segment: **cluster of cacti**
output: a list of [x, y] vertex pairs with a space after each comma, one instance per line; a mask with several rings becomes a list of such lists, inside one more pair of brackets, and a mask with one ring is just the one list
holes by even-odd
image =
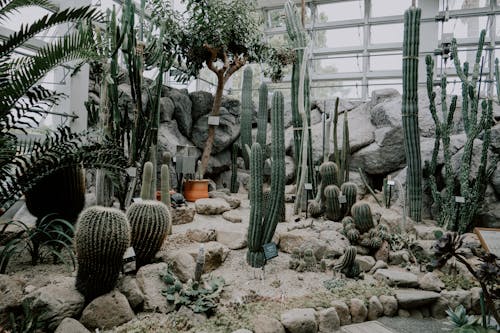
[[239, 146], [235, 143], [234, 142], [232, 146], [231, 157], [231, 173], [230, 188], [230, 192], [233, 193], [238, 193], [239, 187], [240, 185], [238, 181], [238, 170], [237, 159], [239, 150]]
[[361, 273], [360, 269], [359, 264], [356, 260], [357, 251], [356, 247], [352, 246], [348, 246], [345, 251], [341, 258], [339, 259], [339, 263], [334, 266], [335, 270], [339, 271], [349, 278], [359, 278]]
[[75, 248], [78, 265], [78, 270], [76, 280], [76, 288], [84, 295], [87, 302], [95, 298], [112, 290], [115, 286], [122, 267], [123, 256], [130, 243], [130, 230], [128, 221], [124, 213], [116, 209], [97, 206], [89, 208], [82, 212], [78, 219], [75, 237]]
[[253, 72], [251, 66], [246, 66], [243, 73], [243, 80], [241, 96], [241, 124], [240, 137], [242, 148], [243, 157], [245, 162], [245, 166], [248, 170], [249, 166], [249, 156], [245, 147], [251, 147], [252, 143], [252, 134], [251, 136], [252, 122], [253, 109], [252, 100], [252, 80]]
[[[452, 169], [450, 136], [452, 131], [454, 114], [456, 108], [457, 96], [453, 96], [449, 110], [447, 106], [446, 95], [446, 88], [447, 78], [445, 73], [441, 79], [441, 99], [442, 117], [438, 116], [435, 103], [436, 94], [433, 89], [434, 70], [434, 62], [431, 56], [426, 56], [427, 78], [427, 90], [429, 98], [429, 108], [436, 126], [436, 139], [430, 165], [426, 165], [429, 176], [429, 183], [433, 199], [439, 212], [438, 222], [447, 228], [453, 230], [457, 230], [461, 233], [465, 232], [473, 226], [473, 221], [477, 211], [483, 202], [487, 181], [487, 176], [491, 170], [487, 170], [488, 160], [488, 153], [491, 137], [493, 102], [491, 98], [480, 103], [478, 83], [480, 75], [480, 66], [486, 33], [483, 29], [480, 35], [476, 57], [472, 73], [469, 73], [469, 64], [465, 62], [462, 68], [458, 55], [456, 40], [452, 39], [451, 50], [456, 71], [462, 83], [462, 119], [465, 132], [467, 138], [464, 146], [457, 176]], [[471, 162], [475, 140], [482, 135], [482, 146], [480, 162], [476, 175], [471, 176]], [[444, 159], [444, 185], [442, 189], [438, 188], [436, 177], [438, 153], [442, 148]], [[460, 205], [455, 202], [455, 197], [458, 193], [465, 202]], [[477, 115], [481, 107], [481, 116]], [[496, 163], [491, 163], [492, 167], [496, 167]], [[458, 178], [458, 185], [454, 181]]]
[[289, 262], [289, 268], [296, 271], [301, 272], [309, 271], [312, 272], [316, 272], [318, 271], [325, 272], [327, 268], [326, 262], [323, 258], [318, 260], [314, 254], [313, 250], [310, 248], [302, 250], [298, 249], [293, 249], [291, 256], [291, 260]]
[[390, 236], [388, 229], [385, 225], [381, 224], [374, 226], [369, 205], [365, 203], [357, 203], [352, 208], [353, 216], [346, 216], [342, 221], [343, 228], [342, 232], [350, 242], [352, 244], [359, 244], [366, 247], [374, 249], [379, 249], [383, 242], [389, 240]]
[[361, 237], [361, 245], [374, 249], [379, 249], [382, 245], [384, 241], [389, 241], [390, 235], [386, 226], [382, 224], [380, 224], [375, 227], [371, 229], [363, 235]]
[[342, 219], [343, 231], [344, 234], [352, 244], [356, 244], [358, 241], [360, 237], [360, 233], [358, 229], [356, 229], [356, 224], [355, 226], [354, 220], [351, 216], [347, 216]]
[[418, 115], [418, 85], [419, 39], [421, 8], [411, 7], [404, 14], [403, 66], [403, 83], [402, 106], [402, 122], [404, 133], [404, 142], [407, 165], [407, 192], [408, 212], [410, 217], [416, 222], [421, 222], [422, 218], [422, 172]]
[[262, 189], [263, 177], [262, 173], [263, 159], [262, 149], [259, 143], [253, 143], [251, 150], [251, 165], [250, 170], [251, 174], [250, 207], [250, 219], [248, 235], [248, 245], [247, 262], [253, 267], [261, 267], [265, 264], [265, 260], [262, 247], [265, 244], [271, 242], [277, 225], [283, 212], [285, 187], [285, 163], [284, 134], [283, 103], [283, 96], [281, 92], [275, 92], [272, 101], [272, 114], [271, 118], [272, 132], [272, 146], [271, 157], [273, 161], [273, 165], [271, 175], [271, 186], [270, 193], [272, 193], [266, 211], [266, 215], [263, 219], [263, 196]]
[[127, 210], [127, 217], [129, 221], [131, 229], [131, 245], [134, 249], [136, 254], [136, 266], [139, 268], [144, 265], [150, 263], [156, 253], [161, 247], [168, 233], [171, 222], [170, 212], [168, 206], [150, 197], [151, 178], [153, 167], [152, 162], [146, 162], [144, 167], [141, 191], [141, 201], [133, 203]]

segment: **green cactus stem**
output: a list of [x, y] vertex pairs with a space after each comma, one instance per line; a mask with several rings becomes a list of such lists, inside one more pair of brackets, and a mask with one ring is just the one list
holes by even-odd
[[310, 200], [308, 206], [308, 213], [311, 217], [316, 218], [320, 216], [323, 212], [323, 211], [319, 202], [315, 200]]
[[262, 172], [263, 158], [262, 150], [259, 143], [254, 143], [251, 148], [250, 163], [251, 161], [250, 168], [251, 177], [250, 186], [250, 214], [248, 234], [248, 242], [247, 261], [250, 266], [255, 267], [262, 267], [265, 263], [265, 257], [262, 249], [264, 232], [262, 223], [263, 219], [263, 211], [262, 207], [263, 201], [263, 194], [262, 190], [263, 178]]
[[360, 233], [364, 233], [368, 231], [374, 227], [373, 219], [370, 206], [364, 202], [358, 202], [352, 206], [351, 211], [354, 222], [357, 229]]
[[[251, 147], [252, 143], [252, 137], [251, 133], [252, 125], [252, 115], [253, 111], [252, 102], [252, 82], [253, 72], [251, 66], [246, 66], [246, 67], [243, 73], [243, 81], [241, 97], [241, 132], [240, 136], [242, 147], [246, 146]], [[248, 170], [249, 166], [249, 156], [245, 149], [243, 149], [243, 157], [245, 162], [245, 166]]]
[[316, 199], [321, 205], [321, 209], [325, 209], [326, 200], [324, 192], [325, 188], [330, 185], [338, 185], [338, 167], [334, 162], [328, 161], [320, 164], [319, 172], [321, 180], [318, 193], [317, 194]]
[[335, 221], [339, 221], [342, 216], [341, 206], [339, 202], [340, 189], [335, 185], [328, 185], [324, 190], [326, 209], [326, 217], [331, 220]]
[[343, 195], [344, 195], [346, 199], [346, 203], [343, 206], [344, 215], [349, 214], [350, 214], [352, 206], [356, 203], [357, 197], [357, 186], [355, 183], [351, 182], [346, 182], [341, 185], [341, 191]]
[[268, 114], [268, 88], [266, 83], [261, 83], [259, 90], [259, 103], [257, 125], [257, 136], [256, 140], [262, 147], [266, 147], [267, 132]]
[[231, 173], [230, 188], [230, 192], [233, 193], [238, 193], [239, 187], [240, 185], [238, 181], [238, 170], [237, 159], [239, 150], [239, 146], [235, 143], [234, 142], [232, 146], [231, 157]]
[[153, 171], [153, 164], [149, 161], [144, 164], [143, 171], [142, 179], [141, 190], [140, 196], [142, 200], [152, 200], [151, 193], [151, 183]]
[[75, 236], [75, 248], [78, 264], [78, 268], [76, 280], [76, 289], [84, 295], [87, 303], [95, 298], [112, 290], [115, 286], [122, 267], [123, 256], [130, 243], [130, 230], [125, 214], [117, 209], [98, 206], [93, 206], [83, 211], [80, 215], [77, 224], [77, 228]]
[[334, 269], [339, 271], [343, 273], [346, 277], [351, 278], [358, 278], [361, 272], [358, 262], [356, 262], [357, 249], [353, 246], [348, 246], [345, 251], [343, 255], [340, 259], [338, 264], [334, 266]]
[[161, 198], [161, 202], [165, 204], [166, 206], [170, 208], [171, 207], [170, 192], [171, 187], [170, 186], [170, 168], [169, 170], [170, 154], [166, 152], [163, 156], [163, 163], [160, 170], [160, 174], [161, 180], [160, 179]]
[[402, 121], [404, 133], [404, 142], [407, 165], [407, 200], [409, 208], [408, 211], [410, 217], [416, 222], [422, 222], [422, 170], [420, 144], [420, 137], [418, 117], [418, 72], [419, 40], [421, 8], [411, 7], [405, 11], [404, 16], [403, 64], [403, 83], [402, 106]]

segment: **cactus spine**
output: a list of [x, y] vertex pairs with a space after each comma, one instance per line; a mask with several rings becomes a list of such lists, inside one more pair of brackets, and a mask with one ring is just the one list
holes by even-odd
[[233, 193], [237, 193], [239, 189], [238, 174], [238, 169], [237, 160], [239, 148], [237, 144], [233, 143], [232, 147], [231, 156], [231, 173], [230, 188], [230, 192]]
[[352, 206], [351, 210], [352, 214], [355, 224], [356, 228], [361, 232], [359, 233], [364, 233], [368, 231], [374, 227], [373, 219], [370, 206], [366, 203], [362, 202], [358, 202]]
[[259, 144], [255, 143], [252, 147], [251, 156], [251, 188], [250, 195], [251, 203], [250, 222], [248, 236], [249, 249], [247, 253], [247, 262], [253, 267], [261, 267], [266, 263], [262, 251], [262, 245], [271, 242], [281, 215], [284, 202], [285, 176], [285, 162], [283, 106], [283, 96], [281, 92], [275, 92], [272, 101], [272, 143], [271, 157], [273, 161], [273, 166], [271, 176], [271, 189], [270, 191], [273, 195], [269, 201], [267, 213], [264, 219], [262, 217], [262, 169], [263, 163], [262, 150]]
[[340, 189], [335, 185], [330, 185], [325, 188], [324, 192], [326, 204], [326, 214], [327, 218], [334, 221], [338, 221], [342, 217], [342, 213], [341, 206], [339, 202]]
[[416, 222], [422, 222], [422, 173], [418, 116], [418, 69], [419, 37], [421, 8], [412, 7], [405, 11], [404, 18], [403, 64], [402, 122], [404, 133], [404, 141], [407, 164], [407, 194], [409, 210], [409, 216]]
[[318, 201], [314, 200], [310, 200], [309, 202], [308, 209], [308, 213], [311, 217], [315, 218], [320, 216], [321, 215], [323, 211]]
[[[252, 125], [252, 82], [253, 72], [251, 67], [247, 66], [244, 71], [243, 76], [242, 93], [241, 100], [241, 143], [243, 148], [247, 146], [251, 148], [252, 142], [252, 137], [251, 133]], [[245, 163], [245, 167], [248, 168], [249, 166], [249, 156], [246, 150], [247, 149], [243, 149], [243, 155]]]
[[262, 217], [263, 211], [262, 207], [263, 199], [263, 194], [262, 190], [263, 178], [262, 172], [263, 158], [262, 150], [259, 143], [254, 143], [251, 148], [250, 169], [251, 176], [250, 189], [250, 214], [248, 236], [248, 244], [247, 261], [250, 266], [255, 267], [262, 267], [265, 263], [264, 254], [262, 248], [263, 242], [262, 242], [264, 231], [263, 233]]
[[346, 182], [341, 185], [341, 191], [343, 195], [344, 195], [346, 199], [346, 203], [344, 205], [344, 210], [345, 214], [350, 214], [352, 206], [356, 203], [357, 197], [357, 185], [354, 183], [350, 182]]
[[259, 104], [257, 126], [257, 136], [256, 141], [260, 144], [262, 148], [266, 147], [267, 124], [268, 122], [268, 88], [266, 83], [261, 83], [259, 90]]
[[125, 214], [117, 209], [98, 206], [93, 206], [82, 212], [78, 220], [75, 238], [75, 246], [78, 265], [78, 270], [76, 280], [76, 288], [84, 295], [87, 302], [89, 302], [95, 298], [112, 290], [116, 284], [122, 265], [123, 256], [130, 243], [130, 230]]
[[[146, 264], [150, 263], [155, 254], [161, 247], [171, 227], [171, 218], [169, 208], [161, 202], [143, 198], [143, 202], [135, 202], [127, 209], [127, 217], [130, 223], [131, 231], [131, 244], [136, 253], [136, 263], [137, 269]], [[152, 163], [148, 161], [145, 165], [141, 193], [150, 193], [148, 190], [152, 183], [147, 181], [152, 167]]]

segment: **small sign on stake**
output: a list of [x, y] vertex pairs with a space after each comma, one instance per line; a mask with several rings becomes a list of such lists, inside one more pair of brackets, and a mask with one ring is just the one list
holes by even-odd
[[175, 162], [176, 164], [176, 156], [173, 156], [172, 160], [174, 164]]
[[142, 202], [142, 198], [138, 197], [134, 198], [131, 200], [135, 203], [139, 203]]
[[220, 123], [220, 117], [218, 116], [209, 116], [208, 119], [208, 125], [218, 126]]
[[393, 180], [388, 180], [387, 183], [387, 185], [392, 186], [394, 186], [395, 185], [395, 181]]
[[461, 196], [455, 196], [455, 202], [458, 203], [465, 203], [465, 198]]
[[310, 191], [308, 190], [312, 190], [313, 189], [312, 184], [313, 183], [305, 183], [304, 185], [304, 189]]
[[133, 247], [129, 247], [125, 252], [125, 253], [123, 257], [123, 267], [122, 269], [124, 274], [131, 273], [136, 271], [136, 255], [134, 250]]
[[137, 168], [135, 167], [130, 167], [126, 169], [127, 174], [131, 177], [135, 177], [137, 172]]
[[340, 204], [344, 204], [347, 203], [347, 199], [345, 195], [341, 194], [342, 195], [339, 195], [338, 199]]
[[267, 261], [274, 258], [278, 256], [278, 252], [276, 244], [274, 242], [270, 242], [270, 243], [265, 244], [261, 247], [263, 248], [266, 261]]

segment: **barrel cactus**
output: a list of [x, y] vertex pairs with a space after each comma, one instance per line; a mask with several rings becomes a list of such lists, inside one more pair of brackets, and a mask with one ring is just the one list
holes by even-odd
[[344, 196], [345, 196], [346, 202], [343, 206], [343, 210], [345, 214], [350, 214], [352, 206], [356, 203], [357, 195], [357, 185], [354, 183], [350, 182], [346, 182], [341, 185], [341, 191]]
[[328, 185], [324, 190], [326, 209], [326, 217], [331, 220], [338, 221], [342, 216], [341, 206], [339, 202], [340, 189], [335, 185]]
[[[161, 247], [167, 235], [171, 223], [171, 219], [169, 209], [166, 205], [158, 201], [143, 197], [141, 202], [135, 202], [127, 209], [127, 217], [129, 221], [131, 229], [131, 244], [136, 253], [136, 262], [137, 268], [149, 263], [156, 253]], [[151, 183], [148, 178], [152, 173], [152, 162], [146, 162], [144, 168], [143, 179], [141, 193], [146, 194], [150, 192], [143, 188], [148, 187]]]
[[363, 240], [361, 241], [361, 245], [374, 249], [379, 249], [382, 245], [384, 241], [389, 241], [390, 237], [387, 226], [380, 224], [375, 227], [370, 229], [368, 232], [363, 235]]
[[334, 269], [338, 270], [343, 273], [346, 277], [351, 278], [358, 278], [361, 272], [358, 262], [356, 262], [357, 249], [353, 246], [348, 246], [340, 259], [338, 264], [334, 266]]
[[319, 202], [315, 200], [310, 200], [308, 206], [308, 213], [311, 217], [316, 218], [320, 216], [323, 212], [323, 211]]
[[370, 206], [364, 202], [358, 202], [352, 206], [351, 211], [356, 227], [360, 233], [364, 233], [368, 231], [374, 227], [373, 219]]
[[353, 244], [357, 243], [360, 237], [360, 233], [356, 228], [353, 217], [347, 216], [342, 219], [343, 231], [342, 233], [347, 237], [351, 244]]
[[338, 185], [338, 167], [334, 162], [328, 161], [321, 164], [319, 170], [321, 181], [319, 192], [320, 200], [324, 208], [325, 202], [325, 196], [324, 191], [327, 186], [332, 185]]
[[95, 298], [112, 290], [115, 286], [122, 267], [123, 256], [126, 250], [130, 245], [130, 229], [125, 214], [117, 209], [98, 206], [93, 206], [83, 211], [80, 215], [77, 224], [77, 228], [75, 236], [75, 247], [78, 264], [78, 268], [76, 280], [76, 288], [84, 295], [87, 302], [89, 302]]

